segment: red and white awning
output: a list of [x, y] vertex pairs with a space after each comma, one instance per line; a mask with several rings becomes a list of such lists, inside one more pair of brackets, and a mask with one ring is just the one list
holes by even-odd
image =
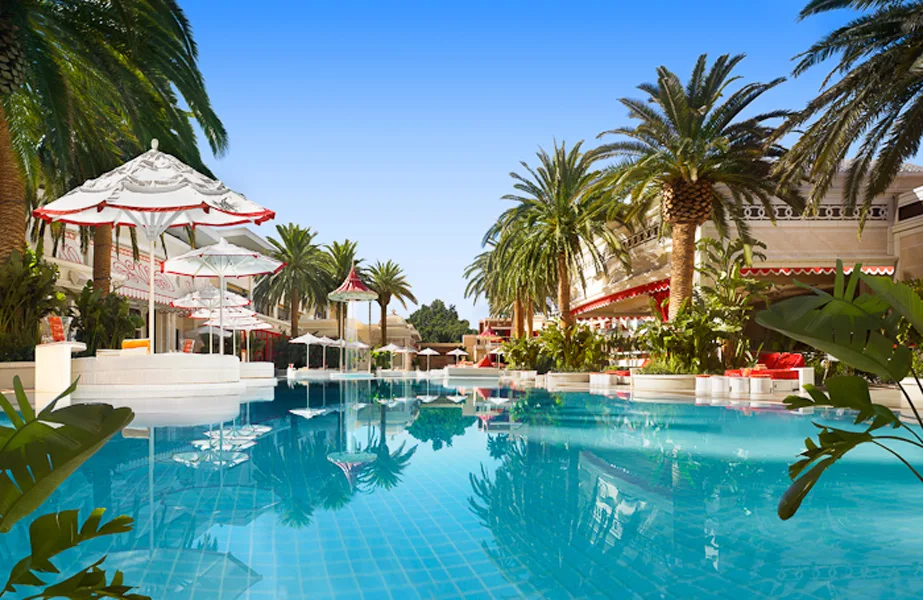
[[[741, 275], [764, 276], [823, 275], [832, 275], [836, 273], [836, 267], [832, 266], [825, 267], [749, 267], [741, 268]], [[861, 271], [866, 274], [875, 275], [883, 275], [890, 276], [894, 274], [895, 270], [894, 266], [862, 266]], [[850, 274], [853, 270], [853, 266], [844, 266], [843, 270], [845, 274]]]
[[667, 278], [637, 286], [596, 299], [571, 309], [571, 314], [576, 316], [611, 305], [615, 303], [637, 297], [643, 295], [649, 295], [670, 290], [670, 280]]

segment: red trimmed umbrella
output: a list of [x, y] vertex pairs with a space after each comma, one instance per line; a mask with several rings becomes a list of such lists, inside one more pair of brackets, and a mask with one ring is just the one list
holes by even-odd
[[[371, 302], [378, 298], [378, 294], [372, 290], [362, 281], [357, 272], [354, 264], [343, 283], [336, 289], [328, 294], [328, 299], [338, 302], [348, 303], [360, 301], [369, 302], [369, 319], [368, 326], [369, 344], [372, 344], [371, 333]], [[371, 372], [371, 355], [369, 358], [369, 372]], [[381, 341], [386, 344], [386, 339]]]
[[226, 187], [222, 182], [207, 177], [170, 155], [158, 151], [158, 141], [154, 139], [149, 150], [121, 166], [72, 190], [60, 198], [34, 211], [33, 215], [48, 222], [57, 222], [83, 226], [107, 225], [138, 227], [149, 241], [149, 278], [148, 335], [154, 350], [154, 243], [168, 228], [205, 226], [216, 227], [261, 223], [273, 218], [276, 214]]
[[[193, 277], [219, 278], [219, 292], [225, 292], [225, 279], [229, 277], [248, 277], [276, 273], [284, 267], [285, 263], [251, 250], [234, 245], [221, 238], [217, 244], [195, 249], [166, 261], [162, 265], [162, 272]], [[222, 321], [225, 312], [223, 304], [224, 293], [220, 293], [219, 321]]]

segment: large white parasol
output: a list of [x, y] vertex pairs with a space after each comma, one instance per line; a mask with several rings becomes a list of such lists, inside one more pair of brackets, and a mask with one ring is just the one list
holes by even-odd
[[322, 344], [321, 339], [309, 333], [303, 335], [289, 340], [289, 343], [306, 344], [306, 368], [310, 368], [309, 360], [310, 356], [309, 352], [311, 344]]
[[[170, 307], [194, 310], [203, 309], [216, 310], [222, 305], [226, 308], [238, 308], [250, 305], [251, 301], [239, 295], [224, 291], [223, 298], [220, 291], [209, 283], [206, 286], [172, 302]], [[209, 343], [209, 354], [212, 353], [213, 348], [211, 327], [208, 327]]]
[[458, 348], [451, 351], [447, 352], [448, 355], [455, 356], [456, 358], [456, 364], [458, 363], [459, 357], [464, 356], [468, 356], [468, 354], [465, 350]]
[[431, 348], [427, 347], [418, 353], [419, 356], [426, 356], [427, 366], [427, 371], [431, 370], [430, 369], [430, 357], [435, 356], [439, 356], [440, 353]]
[[158, 151], [158, 141], [153, 139], [150, 150], [98, 178], [89, 180], [58, 199], [34, 211], [33, 215], [48, 222], [59, 222], [82, 226], [107, 225], [137, 227], [149, 241], [149, 281], [148, 336], [154, 350], [154, 304], [155, 242], [168, 228], [205, 226], [216, 227], [261, 223], [273, 218], [276, 214], [228, 188], [221, 182], [207, 177], [170, 155]]
[[[217, 244], [193, 250], [163, 262], [163, 272], [194, 277], [219, 278], [219, 290], [225, 292], [225, 279], [229, 277], [248, 277], [279, 272], [286, 264], [253, 251], [228, 243], [223, 237]], [[224, 306], [219, 302], [219, 324], [223, 321]], [[219, 293], [219, 299], [223, 300], [224, 295]]]

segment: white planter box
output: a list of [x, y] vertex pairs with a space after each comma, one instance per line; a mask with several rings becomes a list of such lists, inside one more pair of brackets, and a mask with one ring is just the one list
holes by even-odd
[[712, 387], [711, 376], [697, 376], [695, 380], [695, 392], [697, 397], [702, 396], [710, 396], [712, 392]]
[[240, 375], [241, 379], [271, 379], [275, 378], [275, 368], [273, 363], [267, 362], [242, 362], [240, 365]]
[[656, 375], [640, 374], [633, 370], [631, 380], [632, 392], [648, 394], [683, 392], [695, 392], [696, 386], [696, 375]]
[[730, 390], [729, 378], [722, 375], [715, 375], [709, 378], [711, 385], [711, 394], [714, 396], [723, 396], [729, 394]]
[[589, 385], [593, 388], [606, 388], [613, 387], [620, 383], [619, 375], [602, 373], [591, 373], [589, 379]]
[[550, 387], [561, 387], [580, 386], [585, 387], [589, 385], [590, 381], [590, 373], [548, 373], [546, 376], [546, 385]]
[[0, 389], [12, 389], [14, 376], [19, 376], [25, 389], [34, 389], [35, 385], [35, 362], [5, 362], [0, 364]]

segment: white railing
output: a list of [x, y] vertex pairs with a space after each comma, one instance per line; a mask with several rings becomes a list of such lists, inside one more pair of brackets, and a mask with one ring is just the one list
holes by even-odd
[[[742, 207], [744, 218], [749, 221], [767, 221], [774, 220], [779, 221], [788, 220], [841, 221], [859, 220], [860, 210], [856, 209], [849, 210], [840, 204], [821, 204], [816, 208], [816, 213], [804, 216], [790, 206], [784, 205], [772, 205], [770, 214], [763, 206], [754, 205]], [[869, 221], [887, 221], [889, 217], [889, 208], [887, 204], [875, 204], [870, 207], [867, 219]]]

